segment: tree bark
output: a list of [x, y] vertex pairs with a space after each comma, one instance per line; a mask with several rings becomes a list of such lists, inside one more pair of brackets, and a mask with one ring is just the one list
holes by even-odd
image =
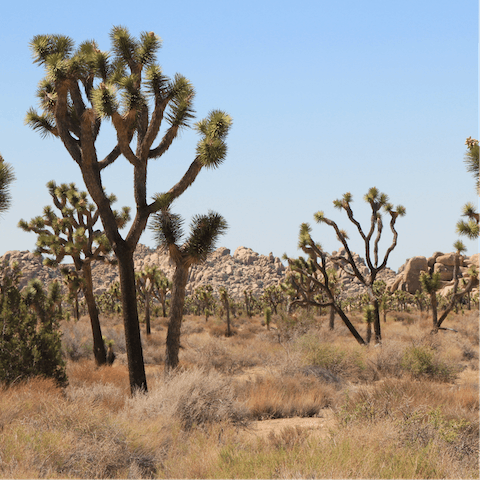
[[151, 334], [150, 310], [150, 293], [148, 289], [146, 287], [145, 294], [145, 316], [146, 330], [146, 334], [149, 335]]
[[120, 247], [117, 243], [115, 251], [118, 261], [120, 280], [124, 325], [126, 347], [130, 386], [132, 395], [139, 391], [147, 392], [147, 387], [140, 331], [137, 302], [131, 300], [136, 298], [136, 287], [133, 256], [133, 250], [124, 247]]
[[102, 335], [98, 311], [93, 292], [93, 286], [91, 269], [91, 265], [89, 261], [85, 261], [83, 265], [83, 270], [85, 282], [84, 293], [92, 328], [93, 342], [93, 349], [95, 361], [98, 367], [106, 363], [106, 355], [105, 346]]
[[335, 309], [333, 305], [332, 304], [329, 308], [329, 328], [330, 330], [334, 330], [335, 313]]
[[170, 316], [167, 334], [166, 344], [165, 371], [167, 372], [174, 369], [178, 366], [179, 360], [178, 355], [180, 347], [180, 338], [181, 324], [183, 316], [183, 311], [185, 299], [185, 292], [188, 279], [188, 274], [189, 266], [180, 258], [176, 263], [176, 267], [173, 279], [173, 283], [170, 310]]

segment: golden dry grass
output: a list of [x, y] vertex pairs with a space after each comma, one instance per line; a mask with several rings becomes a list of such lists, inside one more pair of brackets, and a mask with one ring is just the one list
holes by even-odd
[[[261, 323], [262, 317], [232, 319], [237, 334], [228, 338], [216, 331], [225, 328], [224, 321], [211, 317], [206, 327], [204, 317], [186, 316], [182, 328], [181, 370], [173, 376], [163, 377], [166, 319], [152, 319], [152, 335], [147, 337], [141, 325], [150, 393], [130, 398], [121, 322], [114, 318], [101, 319], [105, 336], [114, 340], [118, 359], [113, 367], [94, 368], [87, 318], [64, 325], [69, 385], [63, 392], [48, 380], [34, 379], [0, 391], [0, 478], [452, 478], [478, 478], [478, 312], [450, 315], [444, 325], [458, 330], [431, 335], [430, 318], [415, 313], [382, 323], [383, 345], [360, 347], [337, 318], [334, 332], [329, 330], [327, 317], [301, 316], [296, 321], [277, 315], [269, 332]], [[277, 428], [269, 435], [258, 437], [242, 434], [255, 419], [319, 415], [326, 408], [333, 412], [337, 421], [328, 423], [321, 437], [304, 427]], [[428, 364], [447, 368], [449, 375], [440, 369], [409, 370], [404, 357], [413, 347]], [[366, 330], [360, 315], [353, 315], [355, 325], [362, 333]]]

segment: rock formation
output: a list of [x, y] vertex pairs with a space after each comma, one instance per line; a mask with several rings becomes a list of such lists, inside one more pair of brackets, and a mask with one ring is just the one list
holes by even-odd
[[[444, 254], [441, 252], [435, 252], [431, 257], [427, 258], [422, 256], [418, 256], [408, 259], [406, 263], [400, 267], [399, 272], [395, 279], [388, 283], [388, 287], [391, 292], [398, 290], [402, 290], [414, 294], [421, 289], [419, 278], [421, 272], [439, 273], [441, 282], [440, 294], [446, 295], [453, 286], [453, 274], [455, 258], [455, 253]], [[459, 261], [459, 273], [461, 277], [468, 278], [468, 271], [471, 265], [475, 265], [479, 270], [479, 255], [478, 253], [468, 257], [464, 256], [460, 256]]]

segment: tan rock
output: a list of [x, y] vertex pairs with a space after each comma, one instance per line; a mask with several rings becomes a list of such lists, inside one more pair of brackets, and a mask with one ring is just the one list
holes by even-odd
[[417, 256], [410, 259], [406, 265], [404, 271], [402, 272], [403, 276], [403, 280], [405, 283], [405, 290], [410, 293], [413, 294], [420, 290], [421, 286], [419, 278], [422, 271], [427, 272], [428, 270], [428, 263], [426, 257], [422, 256]]

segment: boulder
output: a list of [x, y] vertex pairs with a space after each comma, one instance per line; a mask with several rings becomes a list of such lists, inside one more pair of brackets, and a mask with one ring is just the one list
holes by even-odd
[[426, 257], [422, 256], [417, 256], [410, 259], [406, 265], [402, 273], [406, 291], [414, 295], [418, 290], [421, 290], [421, 286], [419, 278], [421, 272], [428, 272], [428, 263]]

